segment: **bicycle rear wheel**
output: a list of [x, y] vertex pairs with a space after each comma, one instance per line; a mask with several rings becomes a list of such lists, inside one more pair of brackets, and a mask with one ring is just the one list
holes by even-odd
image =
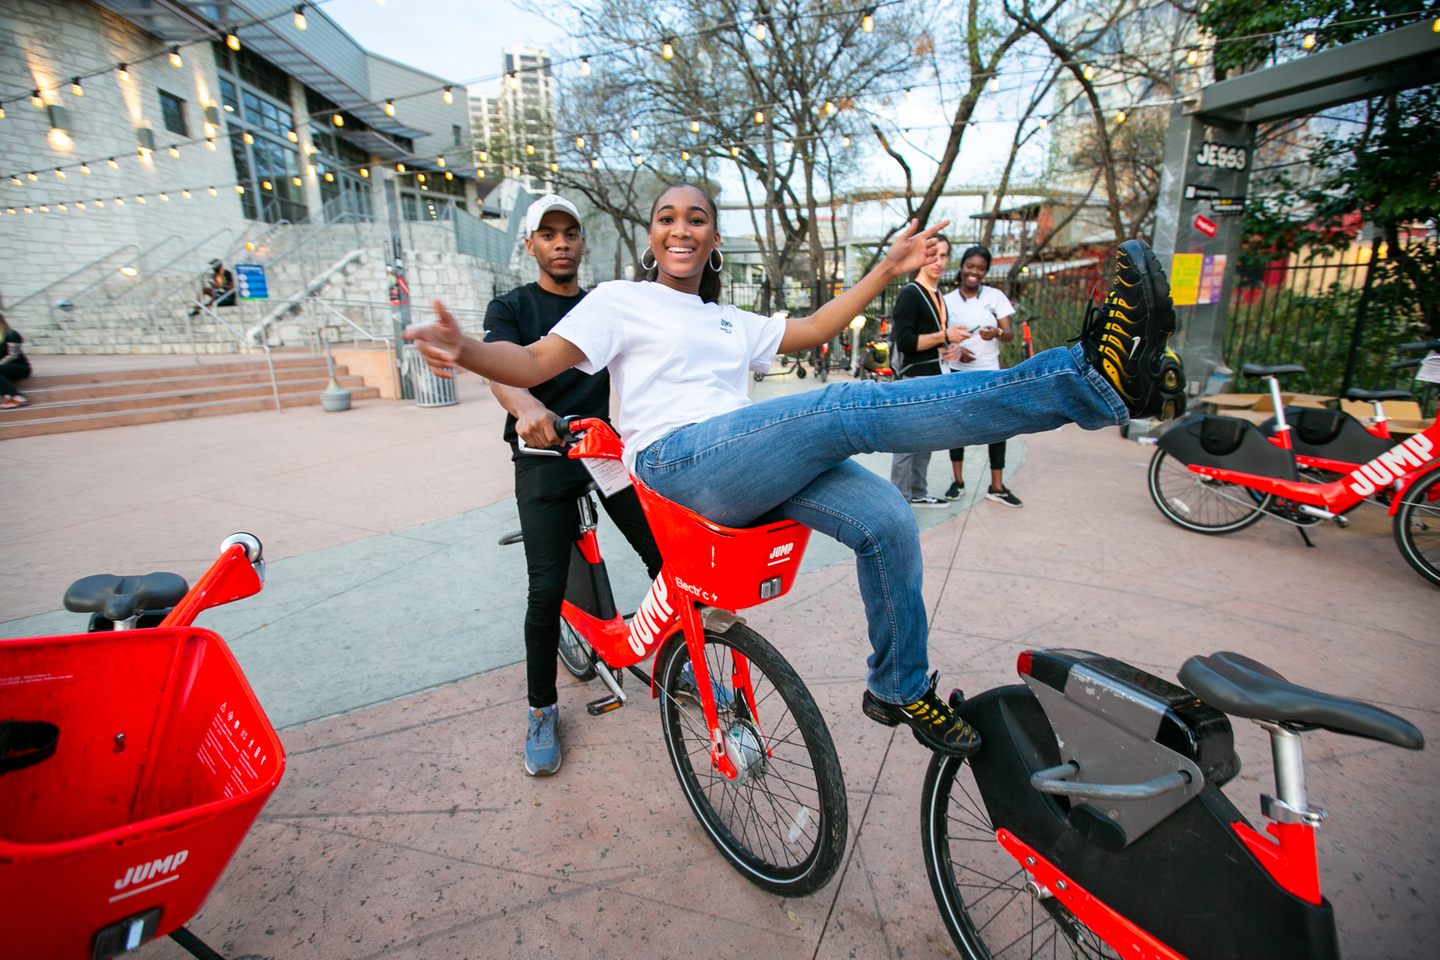
[[968, 960], [1011, 960], [1015, 958], [1117, 958], [1121, 957], [1053, 897], [1039, 900], [1027, 890], [1028, 874], [999, 843], [969, 766], [960, 759], [936, 755], [930, 763], [922, 791], [922, 842], [927, 871], [938, 907], [960, 955]]
[[1406, 492], [1394, 518], [1394, 535], [1402, 556], [1420, 575], [1434, 584], [1440, 585], [1440, 469], [1435, 469], [1422, 477]]
[[596, 677], [595, 654], [592, 648], [562, 616], [560, 623], [558, 650], [559, 659], [568, 672], [581, 681], [588, 681]]
[[1206, 534], [1226, 534], [1246, 528], [1260, 520], [1273, 499], [1273, 494], [1255, 491], [1243, 486], [1198, 475], [1161, 450], [1156, 450], [1148, 472], [1148, 487], [1154, 503], [1167, 518], [1185, 529]]
[[[769, 892], [785, 897], [806, 896], [825, 886], [841, 862], [847, 833], [848, 809], [840, 765], [828, 729], [809, 692], [787, 662], [763, 637], [739, 623], [723, 633], [705, 633], [704, 656], [730, 758], [742, 772], [732, 781], [715, 769], [710, 757], [710, 736], [698, 699], [688, 646], [681, 636], [666, 646], [655, 680], [661, 689], [662, 724], [668, 751], [685, 797], [713, 844], [748, 880]], [[736, 688], [733, 675], [736, 655], [748, 660], [756, 717]]]

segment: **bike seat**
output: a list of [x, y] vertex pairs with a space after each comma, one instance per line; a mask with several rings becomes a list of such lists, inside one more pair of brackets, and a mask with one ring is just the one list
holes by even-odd
[[1414, 398], [1412, 393], [1402, 390], [1386, 390], [1372, 391], [1354, 387], [1347, 389], [1344, 396], [1348, 399], [1362, 401], [1409, 400]]
[[1206, 704], [1238, 717], [1326, 729], [1333, 732], [1364, 737], [1412, 749], [1423, 749], [1424, 737], [1417, 728], [1398, 716], [1364, 703], [1319, 692], [1290, 683], [1276, 671], [1243, 655], [1231, 652], [1220, 652], [1208, 657], [1191, 657], [1182, 666], [1178, 675], [1180, 681]]
[[1271, 366], [1266, 366], [1251, 364], [1245, 364], [1240, 371], [1242, 375], [1248, 377], [1260, 377], [1275, 376], [1305, 372], [1305, 368], [1298, 364], [1287, 364]]
[[158, 572], [138, 577], [123, 577], [112, 575], [95, 575], [82, 578], [71, 584], [64, 595], [64, 607], [71, 612], [99, 613], [110, 621], [124, 621], [142, 612], [172, 607], [185, 596], [189, 588], [185, 578], [173, 573]]

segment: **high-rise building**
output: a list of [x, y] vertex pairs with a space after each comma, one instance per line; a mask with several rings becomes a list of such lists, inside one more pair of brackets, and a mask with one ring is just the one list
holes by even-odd
[[504, 71], [498, 103], [498, 136], [490, 141], [503, 144], [504, 156], [499, 159], [504, 163], [506, 176], [517, 176], [531, 193], [551, 192], [550, 171], [557, 157], [554, 122], [555, 112], [555, 87], [549, 55], [539, 47], [519, 47], [502, 50]]

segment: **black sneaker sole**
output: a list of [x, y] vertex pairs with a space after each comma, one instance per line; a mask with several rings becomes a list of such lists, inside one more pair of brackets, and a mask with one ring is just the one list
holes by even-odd
[[[1116, 279], [1100, 310], [1104, 311], [1102, 334], [1095, 345], [1097, 366], [1124, 400], [1132, 418], [1172, 419], [1183, 414], [1186, 404], [1183, 369], [1177, 357], [1169, 350], [1168, 339], [1176, 330], [1176, 317], [1165, 273], [1151, 249], [1141, 239], [1122, 242], [1117, 253]], [[1126, 329], [1126, 316], [1117, 309], [1122, 306], [1131, 313], [1144, 312], [1144, 322], [1139, 328]]]

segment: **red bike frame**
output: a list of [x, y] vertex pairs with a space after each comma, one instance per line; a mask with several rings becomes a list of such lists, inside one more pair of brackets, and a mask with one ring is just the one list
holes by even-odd
[[[1276, 433], [1268, 438], [1275, 445], [1287, 450], [1293, 449], [1289, 425], [1285, 422], [1284, 407], [1278, 383], [1275, 377], [1267, 377], [1272, 398], [1272, 405], [1276, 412]], [[1295, 453], [1296, 464], [1335, 473], [1348, 473], [1356, 467], [1355, 463]], [[1376, 401], [1374, 405], [1375, 413], [1372, 425], [1357, 419], [1361, 426], [1372, 435], [1382, 439], [1392, 439], [1382, 402]]]
[[[610, 668], [620, 669], [637, 664], [652, 656], [672, 636], [681, 631], [689, 649], [698, 694], [710, 736], [712, 763], [730, 780], [739, 774], [726, 755], [704, 649], [704, 626], [698, 605], [730, 611], [751, 607], [783, 595], [792, 587], [811, 532], [796, 521], [780, 521], [753, 528], [737, 529], [718, 525], [656, 494], [631, 477], [641, 504], [664, 559], [662, 570], [628, 625], [620, 614], [604, 622], [565, 600], [561, 606], [564, 618]], [[583, 434], [568, 452], [571, 458], [621, 460], [623, 444], [602, 420], [586, 418], [571, 422], [571, 433]], [[734, 652], [733, 687], [743, 696], [763, 742], [765, 738], [746, 659]], [[587, 560], [597, 563], [601, 557], [594, 529], [584, 533], [579, 545]], [[652, 679], [651, 697], [660, 696]]]

